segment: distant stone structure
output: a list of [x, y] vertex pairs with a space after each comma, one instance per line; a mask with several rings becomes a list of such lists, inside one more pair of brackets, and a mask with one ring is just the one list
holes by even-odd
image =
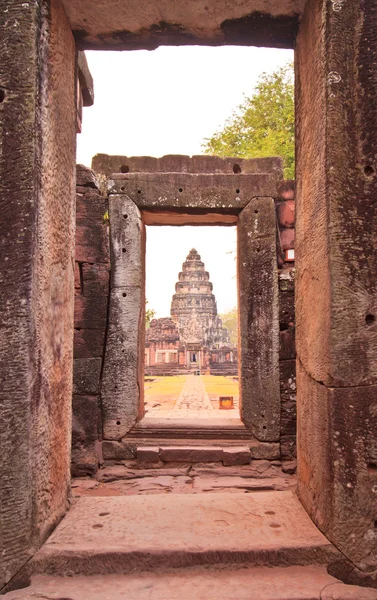
[[237, 375], [237, 348], [231, 345], [229, 331], [223, 327], [222, 321], [217, 312], [217, 306], [212, 284], [200, 256], [196, 250], [192, 248], [182, 266], [182, 270], [179, 274], [171, 304], [171, 318], [154, 319], [146, 332], [145, 355], [145, 374], [172, 374], [181, 371], [185, 372], [198, 370], [223, 375]]

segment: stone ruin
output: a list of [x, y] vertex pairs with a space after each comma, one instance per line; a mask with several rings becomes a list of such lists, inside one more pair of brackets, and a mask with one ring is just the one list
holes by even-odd
[[237, 375], [238, 371], [237, 360], [237, 348], [231, 345], [229, 331], [222, 325], [222, 321], [217, 312], [216, 298], [212, 292], [213, 286], [200, 256], [196, 250], [192, 248], [183, 264], [171, 303], [171, 318], [153, 319], [146, 331], [145, 348], [145, 375], [169, 375], [177, 373], [188, 373], [193, 371], [208, 372], [219, 375]]
[[[293, 280], [279, 273], [279, 318], [272, 328], [280, 329], [279, 367], [283, 383], [291, 381], [297, 364], [298, 497], [309, 517], [342, 554], [343, 578], [361, 577], [376, 586], [377, 394], [376, 215], [376, 84], [377, 20], [375, 2], [323, 0], [269, 0], [174, 2], [154, 3], [141, 0], [130, 5], [112, 0], [91, 0], [0, 0], [2, 55], [0, 66], [0, 191], [2, 198], [3, 242], [0, 248], [1, 282], [1, 446], [2, 450], [0, 531], [0, 587], [10, 581], [48, 537], [69, 508], [72, 398], [72, 371], [75, 367], [75, 443], [87, 449], [99, 441], [105, 447], [100, 398], [106, 371], [104, 352], [107, 318], [107, 313], [90, 326], [89, 317], [94, 275], [106, 283], [106, 259], [91, 256], [89, 243], [78, 274], [81, 309], [82, 359], [77, 356], [73, 365], [73, 336], [75, 236], [75, 132], [81, 128], [81, 107], [92, 102], [90, 79], [78, 63], [78, 51], [89, 49], [152, 49], [164, 44], [255, 45], [295, 49], [296, 89], [296, 286], [297, 363], [292, 352], [286, 359], [293, 328]], [[99, 220], [81, 212], [81, 229], [102, 228], [105, 200], [91, 184], [81, 186], [81, 211], [88, 209], [90, 195], [96, 196]], [[296, 438], [293, 418], [285, 425], [283, 396], [289, 391], [282, 384], [280, 398], [280, 429], [270, 436], [283, 454], [283, 437]], [[264, 190], [248, 197], [250, 221]], [[116, 409], [107, 398], [104, 413], [116, 424]], [[101, 310], [108, 305], [109, 287], [101, 286]], [[208, 199], [202, 195], [195, 207], [208, 215]], [[278, 201], [279, 191], [268, 188], [263, 196]], [[283, 290], [292, 296], [292, 306], [282, 297]], [[269, 373], [264, 364], [265, 385], [269, 384]], [[178, 190], [178, 176], [169, 180]], [[152, 177], [143, 177], [144, 183], [150, 187]], [[92, 454], [92, 469], [100, 460]], [[97, 410], [87, 409], [85, 397]], [[122, 161], [112, 174], [128, 164]], [[109, 442], [121, 445], [121, 436]], [[263, 439], [263, 425], [257, 435]]]

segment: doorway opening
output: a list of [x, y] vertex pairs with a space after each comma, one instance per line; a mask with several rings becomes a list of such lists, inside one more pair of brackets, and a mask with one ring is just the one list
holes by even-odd
[[239, 421], [238, 355], [238, 327], [236, 261], [237, 227], [203, 226], [147, 226], [146, 241], [146, 318], [144, 378], [144, 395], [145, 419], [234, 419]]

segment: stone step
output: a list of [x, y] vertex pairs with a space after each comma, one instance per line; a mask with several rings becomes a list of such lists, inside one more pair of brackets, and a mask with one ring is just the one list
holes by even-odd
[[329, 564], [340, 558], [338, 552], [316, 528], [291, 491], [238, 493], [213, 493], [194, 495], [175, 494], [107, 497], [81, 497], [29, 564], [32, 573], [68, 575], [127, 574], [137, 571], [194, 566], [213, 565], [283, 566], [317, 564]]
[[53, 600], [210, 600], [377, 600], [377, 590], [345, 585], [328, 575], [324, 566], [311, 565], [302, 567], [270, 568], [266, 567], [218, 569], [190, 568], [162, 573], [147, 573], [128, 575], [81, 576], [65, 577], [41, 576], [33, 577], [30, 587], [12, 592], [0, 597], [6, 600], [34, 600], [38, 598]]

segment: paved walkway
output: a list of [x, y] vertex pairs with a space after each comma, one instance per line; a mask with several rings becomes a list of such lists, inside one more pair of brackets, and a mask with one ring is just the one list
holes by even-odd
[[174, 411], [193, 410], [201, 411], [206, 410], [213, 410], [213, 408], [206, 390], [201, 376], [188, 375], [181, 392], [174, 407]]
[[170, 419], [190, 419], [201, 418], [210, 419], [217, 418], [221, 419], [228, 418], [239, 420], [238, 402], [236, 409], [226, 410], [215, 410], [206, 391], [202, 376], [187, 375], [181, 392], [172, 410], [164, 410], [159, 407], [155, 409], [148, 409], [147, 417]]

